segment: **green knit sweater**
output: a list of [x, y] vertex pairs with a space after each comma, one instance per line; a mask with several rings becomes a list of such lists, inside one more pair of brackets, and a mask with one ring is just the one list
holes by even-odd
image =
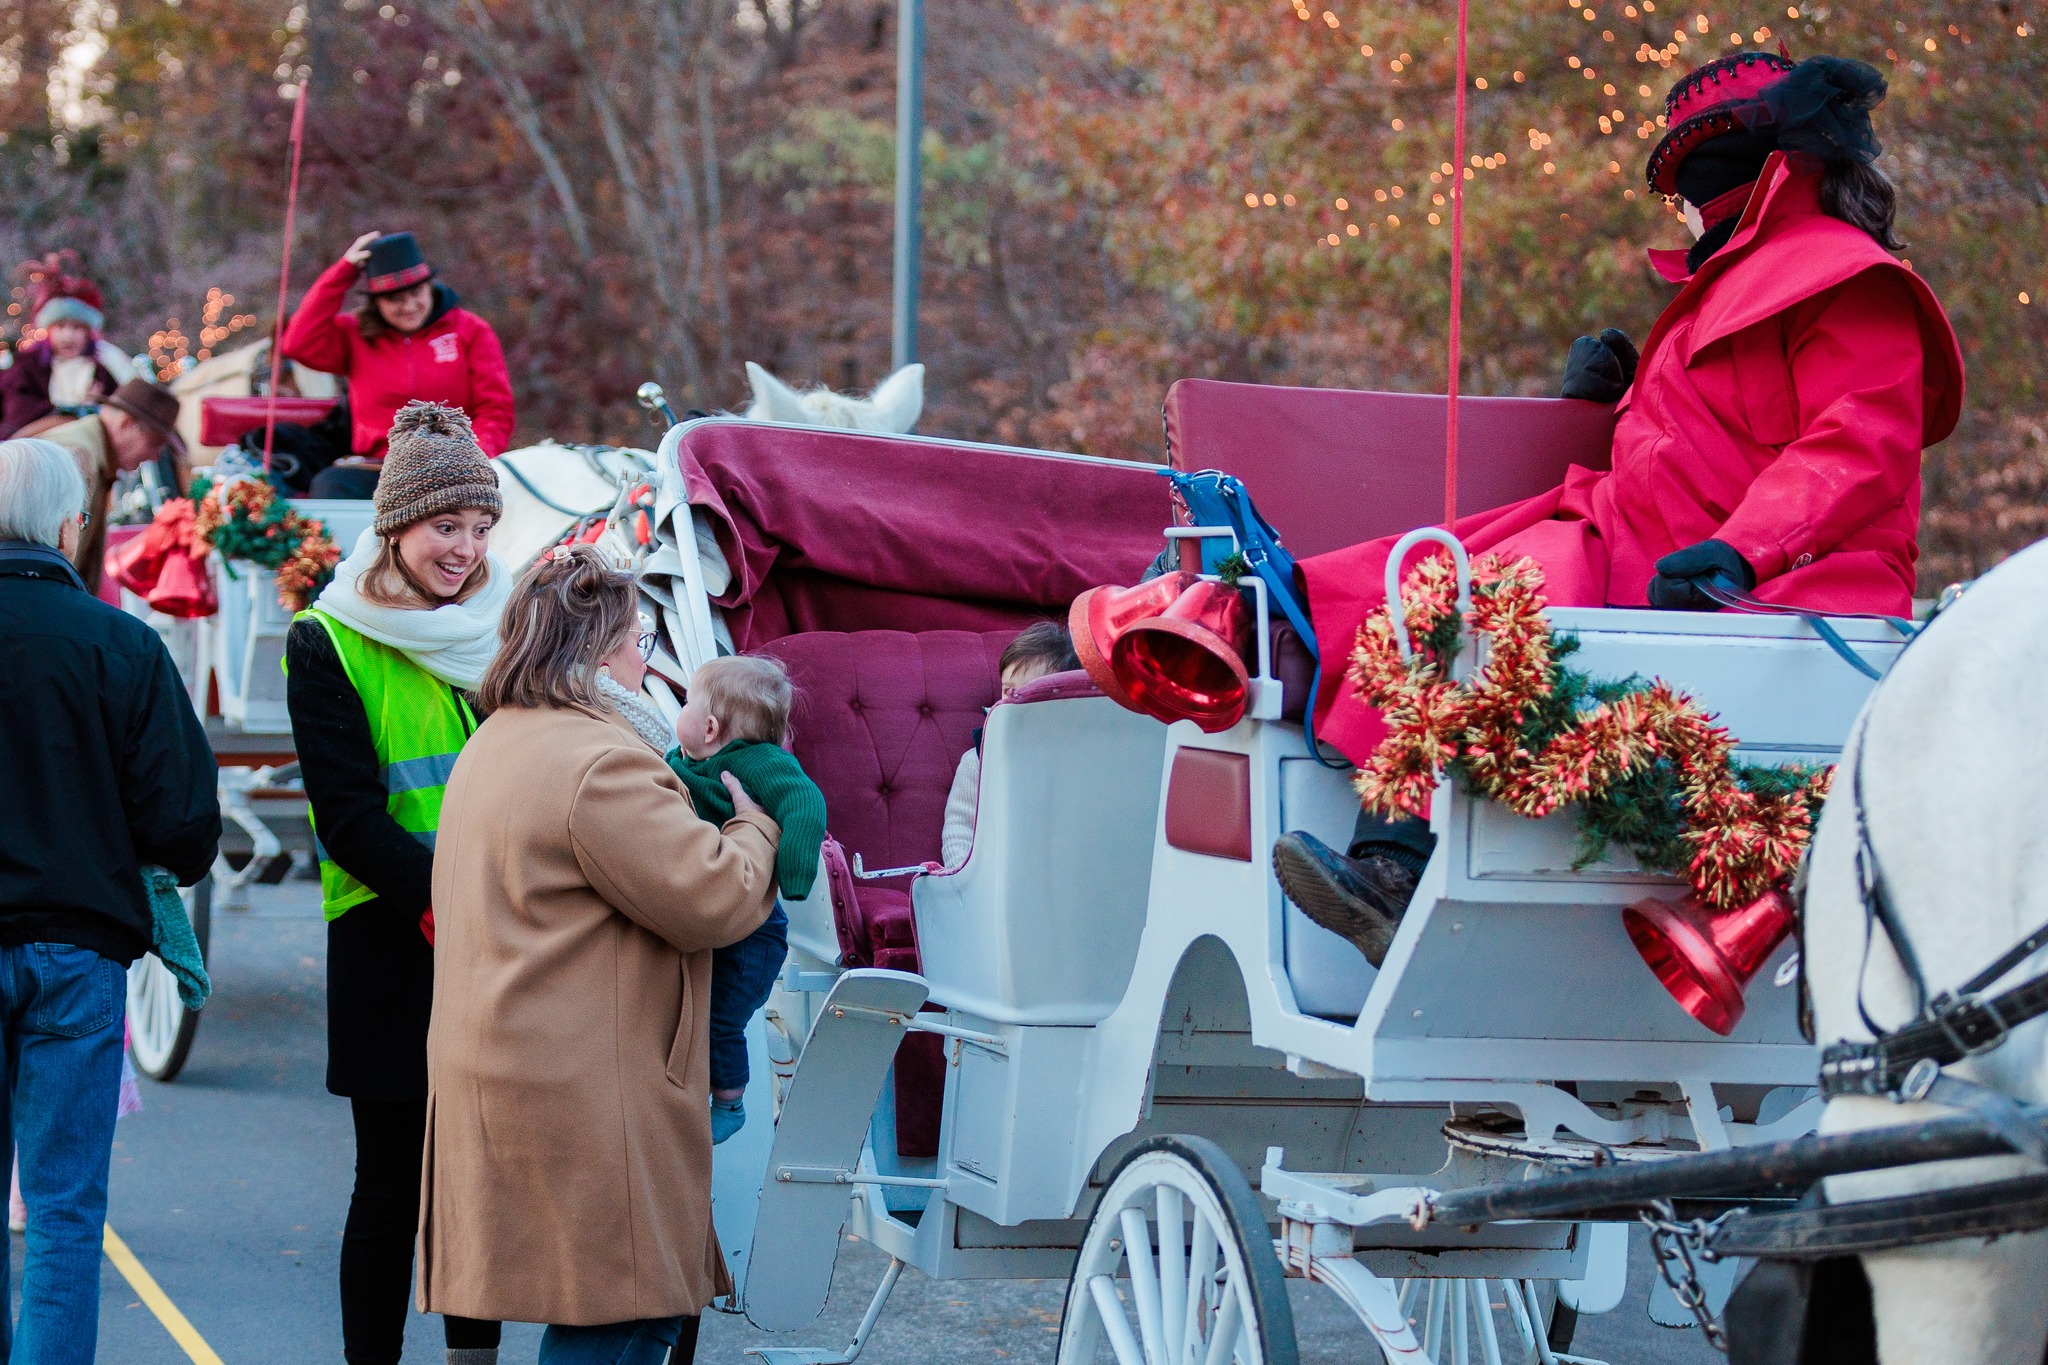
[[820, 847], [826, 831], [826, 805], [822, 792], [803, 771], [797, 760], [780, 746], [756, 741], [734, 740], [709, 758], [695, 759], [684, 755], [678, 746], [670, 748], [664, 759], [686, 786], [697, 814], [720, 825], [734, 817], [735, 807], [720, 775], [730, 770], [746, 790], [782, 828], [775, 871], [782, 896], [792, 899], [806, 898], [816, 879]]

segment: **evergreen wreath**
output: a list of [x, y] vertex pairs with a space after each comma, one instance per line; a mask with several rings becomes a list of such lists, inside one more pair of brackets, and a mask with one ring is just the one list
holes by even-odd
[[[1472, 563], [1472, 608], [1462, 620], [1455, 608], [1455, 569], [1447, 556], [1427, 558], [1409, 573], [1402, 597], [1414, 659], [1401, 661], [1387, 605], [1371, 614], [1359, 630], [1347, 677], [1362, 700], [1382, 711], [1388, 733], [1354, 778], [1364, 808], [1379, 815], [1426, 815], [1441, 774], [1449, 773], [1473, 794], [1498, 801], [1518, 815], [1537, 819], [1574, 804], [1580, 836], [1575, 869], [1595, 863], [1614, 845], [1629, 849], [1644, 868], [1683, 874], [1704, 901], [1716, 910], [1744, 906], [1795, 870], [1827, 792], [1833, 766], [1756, 766], [1733, 761], [1734, 738], [1689, 696], [1656, 679], [1595, 680], [1565, 664], [1579, 641], [1551, 630], [1544, 612], [1543, 572], [1535, 560], [1483, 556]], [[1489, 637], [1482, 664], [1465, 681], [1452, 681], [1449, 668], [1467, 628]]]
[[192, 480], [190, 495], [194, 505], [193, 542], [198, 549], [218, 551], [231, 578], [233, 560], [244, 560], [274, 572], [281, 606], [295, 613], [306, 609], [330, 579], [341, 553], [320, 521], [302, 516], [269, 480], [252, 477], [231, 479], [217, 484], [202, 476]]

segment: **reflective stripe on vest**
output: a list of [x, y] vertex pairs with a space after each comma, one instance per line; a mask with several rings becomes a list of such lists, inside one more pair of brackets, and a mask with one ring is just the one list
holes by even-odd
[[[400, 650], [370, 639], [315, 608], [294, 619], [314, 619], [327, 631], [350, 683], [363, 703], [387, 797], [387, 811], [400, 826], [430, 849], [434, 846], [444, 792], [461, 748], [478, 721], [456, 688], [427, 672]], [[324, 916], [331, 921], [353, 906], [375, 898], [376, 893], [332, 860], [315, 835], [315, 850], [320, 866]]]

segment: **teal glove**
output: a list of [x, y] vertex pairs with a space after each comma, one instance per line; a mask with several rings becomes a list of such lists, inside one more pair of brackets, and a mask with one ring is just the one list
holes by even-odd
[[211, 994], [211, 986], [197, 938], [187, 916], [175, 877], [165, 869], [153, 865], [143, 867], [142, 872], [152, 916], [152, 950], [176, 978], [180, 1001], [190, 1010], [200, 1010]]

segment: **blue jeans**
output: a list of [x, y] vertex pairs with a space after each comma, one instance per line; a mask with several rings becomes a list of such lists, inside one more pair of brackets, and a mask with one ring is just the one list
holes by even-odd
[[[100, 1263], [124, 1038], [125, 972], [120, 965], [86, 948], [41, 943], [0, 948], [0, 1040], [5, 1040], [6, 1084], [0, 1087], [0, 1122], [19, 1155], [20, 1181], [29, 1216], [19, 1329], [0, 1311], [0, 1357], [40, 1365], [89, 1365], [95, 1358], [100, 1290]], [[0, 1240], [0, 1284], [6, 1283], [11, 1245]]]
[[745, 1089], [750, 1073], [745, 1031], [750, 1019], [766, 1002], [787, 956], [787, 918], [779, 900], [765, 922], [745, 940], [714, 951], [710, 1005], [708, 1013], [710, 1086], [713, 1091]]
[[539, 1365], [666, 1365], [689, 1365], [694, 1357], [700, 1318], [693, 1316], [628, 1322], [596, 1326], [548, 1326], [543, 1334], [538, 1357]]

